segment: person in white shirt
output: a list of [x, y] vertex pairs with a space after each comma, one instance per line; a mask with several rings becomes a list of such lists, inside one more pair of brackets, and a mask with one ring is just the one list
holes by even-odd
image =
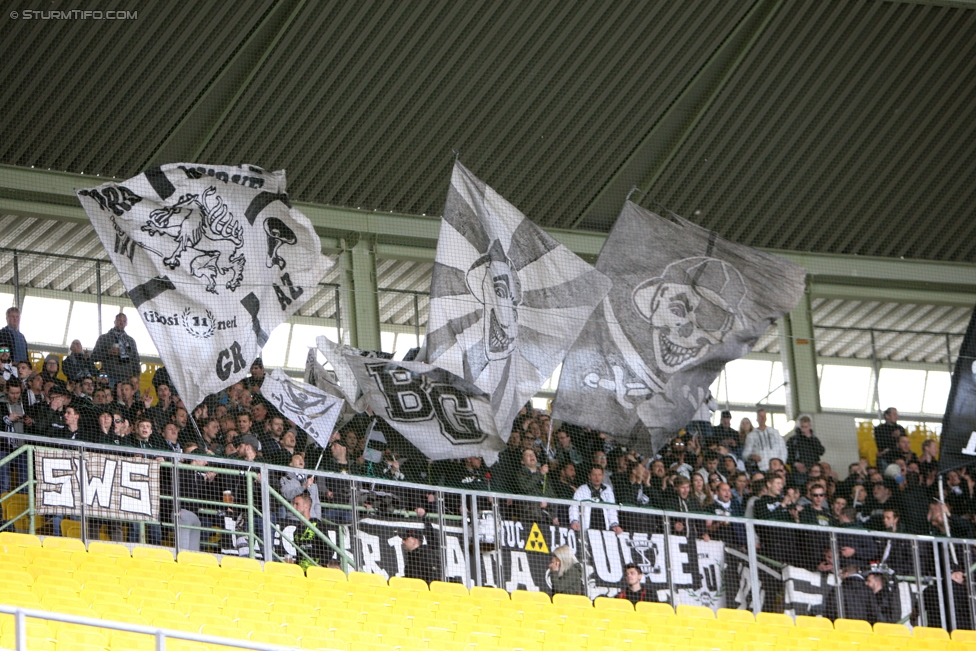
[[589, 529], [611, 530], [619, 535], [624, 531], [619, 525], [618, 511], [613, 506], [616, 502], [612, 489], [604, 484], [604, 472], [602, 467], [594, 466], [590, 471], [587, 483], [579, 487], [572, 498], [578, 501], [599, 502], [608, 503], [607, 507], [596, 508], [584, 505], [582, 509], [575, 504], [569, 508], [570, 527], [575, 531], [580, 531], [582, 521], [582, 528]]
[[743, 457], [757, 464], [759, 469], [764, 472], [768, 471], [770, 459], [786, 459], [788, 453], [785, 441], [776, 429], [766, 426], [767, 411], [760, 408], [757, 412], [757, 427], [747, 436], [743, 450]]

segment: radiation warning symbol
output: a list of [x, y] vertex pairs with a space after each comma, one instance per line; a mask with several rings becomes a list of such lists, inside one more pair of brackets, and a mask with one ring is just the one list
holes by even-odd
[[533, 523], [533, 524], [524, 548], [527, 551], [533, 551], [548, 554], [549, 550], [541, 531], [537, 523]]

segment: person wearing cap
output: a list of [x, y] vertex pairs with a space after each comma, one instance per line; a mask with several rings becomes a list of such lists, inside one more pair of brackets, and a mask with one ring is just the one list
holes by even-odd
[[58, 385], [53, 385], [48, 393], [46, 402], [40, 402], [35, 404], [33, 431], [35, 435], [48, 437], [61, 438], [65, 429], [64, 408], [70, 402], [70, 398], [64, 388]]
[[[426, 510], [418, 507], [416, 511], [417, 516], [423, 521], [423, 529], [405, 529], [400, 534], [404, 560], [404, 577], [420, 579], [428, 583], [437, 580], [442, 580], [440, 558], [439, 539], [429, 521], [425, 519]], [[426, 544], [422, 541], [426, 537]]]
[[6, 342], [11, 349], [12, 359], [17, 361], [30, 360], [25, 336], [21, 333], [19, 329], [21, 315], [19, 307], [12, 306], [6, 310], [6, 326], [0, 330], [0, 342]]
[[256, 358], [251, 366], [251, 375], [243, 380], [244, 387], [253, 393], [258, 392], [263, 384], [265, 373], [263, 362], [261, 358]]
[[138, 375], [141, 371], [141, 360], [135, 340], [124, 331], [127, 325], [127, 316], [121, 312], [115, 318], [114, 327], [98, 338], [96, 345], [91, 355], [91, 360], [102, 363], [102, 369], [108, 373], [112, 387], [118, 382], [127, 380], [133, 375]]
[[727, 410], [722, 410], [720, 418], [720, 424], [712, 426], [712, 440], [726, 446], [731, 450], [738, 448], [738, 444], [739, 434], [737, 430], [731, 427], [731, 412]]

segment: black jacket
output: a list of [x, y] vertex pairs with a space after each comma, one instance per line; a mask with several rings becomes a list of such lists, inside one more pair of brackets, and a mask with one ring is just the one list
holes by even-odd
[[408, 578], [417, 578], [429, 583], [436, 580], [442, 580], [440, 557], [439, 537], [433, 528], [429, 520], [425, 520], [424, 527], [424, 536], [427, 544], [422, 544], [412, 551], [404, 552], [404, 576]]

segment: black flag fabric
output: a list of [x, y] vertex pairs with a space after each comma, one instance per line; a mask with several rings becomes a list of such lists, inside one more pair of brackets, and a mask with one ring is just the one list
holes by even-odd
[[772, 323], [796, 306], [805, 288], [805, 270], [782, 258], [726, 240], [682, 218], [665, 219], [629, 201], [625, 205], [598, 258], [596, 268], [614, 281], [611, 291], [595, 311], [566, 358], [560, 376], [552, 418], [613, 434], [618, 443], [652, 454], [674, 433], [686, 425], [707, 397], [710, 385], [727, 362], [744, 356]]
[[955, 364], [950, 391], [941, 431], [939, 466], [942, 473], [956, 468], [976, 463], [976, 311], [974, 309]]

